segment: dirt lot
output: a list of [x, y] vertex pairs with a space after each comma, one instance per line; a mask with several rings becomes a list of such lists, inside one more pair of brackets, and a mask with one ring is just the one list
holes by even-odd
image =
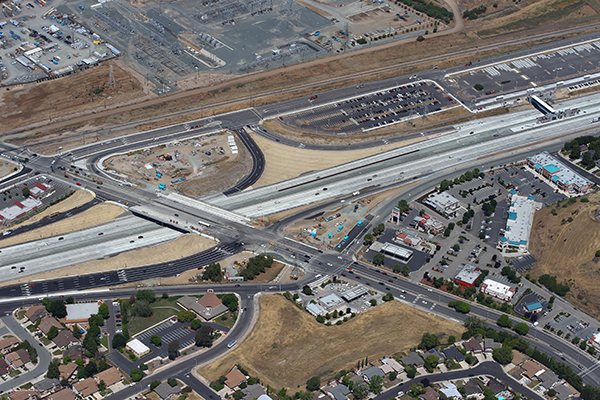
[[[26, 280], [55, 279], [61, 276], [69, 276], [87, 274], [95, 272], [109, 271], [159, 263], [179, 259], [194, 254], [212, 247], [215, 243], [210, 240], [195, 234], [188, 234], [170, 242], [138, 249], [122, 253], [114, 257], [107, 259], [89, 261], [67, 267], [29, 276]], [[18, 280], [2, 282], [0, 286], [15, 284]], [[168, 277], [161, 283], [166, 284]]]
[[374, 148], [351, 151], [333, 151], [329, 152], [303, 149], [284, 145], [263, 138], [256, 134], [252, 133], [252, 137], [257, 143], [263, 152], [265, 157], [265, 169], [261, 177], [253, 187], [264, 186], [279, 182], [299, 176], [304, 173], [311, 171], [324, 169], [362, 158], [385, 151], [404, 146], [422, 140], [421, 138]]
[[[229, 133], [220, 134], [164, 145], [141, 151], [132, 152], [126, 155], [119, 155], [106, 160], [104, 166], [108, 169], [112, 169], [129, 176], [133, 181], [144, 182], [149, 185], [156, 185], [163, 183], [187, 195], [195, 197], [221, 191], [233, 186], [237, 181], [250, 172], [252, 165], [251, 157], [235, 133]], [[238, 153], [234, 153], [228, 143], [228, 135], [234, 135]], [[172, 183], [175, 179], [180, 182]], [[214, 178], [219, 175], [219, 179]]]
[[[27, 232], [6, 238], [0, 241], [0, 248], [10, 246], [32, 240], [37, 240], [89, 228], [95, 226], [101, 225], [112, 221], [118, 216], [125, 212], [124, 208], [111, 204], [103, 203], [95, 206], [83, 212], [49, 225]], [[67, 212], [75, 207], [66, 207], [68, 202], [75, 197], [81, 197], [80, 193], [90, 194], [83, 191], [79, 191], [66, 200], [52, 207], [37, 215], [38, 220], [45, 215], [48, 215], [56, 210], [60, 210], [60, 212]], [[34, 222], [32, 218], [21, 225]], [[62, 209], [59, 208], [62, 204]]]
[[235, 350], [216, 362], [200, 369], [199, 373], [212, 381], [225, 374], [236, 364], [241, 364], [253, 376], [260, 377], [262, 383], [278, 389], [282, 387], [292, 388], [303, 387], [308, 378], [317, 375], [324, 381], [330, 378], [338, 371], [356, 364], [358, 360], [367, 357], [371, 360], [416, 346], [424, 332], [459, 336], [465, 330], [461, 325], [417, 311], [396, 301], [383, 304], [362, 313], [340, 326], [327, 326], [317, 323], [314, 317], [296, 307], [281, 295], [267, 295], [260, 298], [260, 315], [254, 330], [246, 340]]
[[[529, 274], [536, 278], [545, 273], [557, 276], [559, 282], [565, 281], [572, 285], [571, 289], [566, 298], [577, 307], [596, 318], [600, 318], [600, 258], [595, 257], [595, 253], [600, 247], [600, 220], [595, 218], [600, 194], [589, 195], [590, 203], [584, 203], [578, 202], [563, 208], [564, 202], [559, 206], [557, 205], [545, 208], [536, 213], [531, 238], [531, 254], [539, 260]], [[574, 221], [568, 224], [566, 220], [571, 217]], [[552, 210], [556, 210], [557, 216], [552, 215]]]
[[4, 159], [0, 161], [0, 178], [3, 178], [14, 172], [17, 165], [12, 163], [13, 162]]

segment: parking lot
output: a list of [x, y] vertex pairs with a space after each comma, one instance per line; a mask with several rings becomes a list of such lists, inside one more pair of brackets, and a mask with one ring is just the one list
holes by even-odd
[[[525, 57], [495, 64], [450, 76], [449, 78], [459, 85], [461, 91], [471, 97], [478, 97], [483, 95], [494, 96], [504, 91], [526, 88], [532, 88], [545, 82], [557, 81], [557, 87], [562, 86], [561, 79], [566, 79], [571, 76], [597, 70], [600, 65], [600, 41], [595, 41], [574, 46], [529, 57]], [[478, 91], [473, 87], [477, 84], [483, 85], [483, 90]]]
[[[411, 247], [406, 246], [394, 241], [397, 233], [395, 229], [388, 229], [379, 237], [378, 241], [382, 243], [389, 243], [409, 250], [413, 252], [412, 256], [408, 262], [398, 259], [386, 254], [383, 266], [391, 270], [393, 270], [394, 265], [398, 264], [403, 265], [408, 265], [411, 271], [417, 271], [425, 264], [430, 255]], [[363, 253], [362, 257], [371, 263], [374, 257], [377, 252], [368, 250]]]
[[[399, 123], [414, 117], [440, 111], [447, 106], [456, 104], [452, 97], [443, 94], [442, 89], [435, 83], [431, 81], [420, 81], [403, 85], [397, 86], [390, 89], [317, 108], [279, 118], [288, 124], [298, 126], [308, 126], [338, 133], [348, 134], [366, 131]], [[316, 96], [312, 96], [308, 101], [312, 102]]]
[[583, 340], [588, 340], [598, 329], [598, 327], [592, 325], [587, 321], [580, 320], [575, 316], [564, 313], [560, 313], [547, 323], [545, 327], [550, 330], [556, 332], [562, 330], [566, 336], [566, 334], [570, 334], [571, 338], [578, 337]]
[[533, 265], [537, 260], [531, 255], [525, 255], [527, 256], [522, 256], [512, 261], [511, 266], [511, 268], [517, 271], [522, 273], [528, 270], [533, 268], [535, 266]]
[[527, 196], [532, 195], [535, 197], [535, 201], [540, 202], [547, 206], [562, 200], [566, 199], [566, 196], [560, 193], [555, 193], [555, 189], [543, 180], [536, 178], [532, 172], [524, 167], [521, 168], [512, 166], [495, 171], [494, 175], [499, 182], [503, 182], [511, 190], [516, 190], [520, 195]]

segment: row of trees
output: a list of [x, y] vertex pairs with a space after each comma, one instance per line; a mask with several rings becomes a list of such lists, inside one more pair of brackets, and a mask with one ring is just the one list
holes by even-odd
[[548, 274], [544, 274], [539, 277], [538, 280], [539, 283], [545, 286], [551, 291], [562, 297], [564, 297], [570, 290], [570, 286], [567, 284], [562, 284], [557, 282], [556, 276], [552, 276]]
[[441, 6], [436, 5], [432, 2], [427, 3], [425, 0], [399, 0], [403, 3], [413, 8], [417, 11], [424, 13], [430, 17], [442, 20], [446, 23], [450, 23], [453, 19], [453, 13], [447, 9]]
[[448, 189], [454, 184], [459, 184], [474, 179], [485, 176], [485, 174], [481, 172], [477, 167], [472, 171], [467, 171], [459, 177], [455, 178], [453, 181], [445, 179], [440, 183], [439, 191], [442, 192]]

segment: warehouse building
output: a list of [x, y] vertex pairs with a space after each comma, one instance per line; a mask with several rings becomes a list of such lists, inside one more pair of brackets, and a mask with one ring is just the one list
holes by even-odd
[[456, 284], [468, 287], [473, 287], [474, 283], [481, 274], [482, 273], [481, 269], [475, 266], [469, 264], [465, 264], [460, 270], [455, 277], [454, 281]]
[[500, 237], [497, 247], [500, 251], [505, 252], [511, 250], [516, 250], [520, 252], [527, 252], [535, 212], [541, 208], [542, 204], [534, 201], [534, 197], [530, 196], [526, 197], [513, 194], [511, 200], [505, 231], [503, 237]]

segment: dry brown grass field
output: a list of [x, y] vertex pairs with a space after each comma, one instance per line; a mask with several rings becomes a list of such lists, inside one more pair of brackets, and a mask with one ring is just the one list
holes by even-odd
[[[558, 282], [566, 282], [571, 284], [571, 289], [566, 298], [576, 306], [596, 318], [600, 317], [600, 258], [595, 257], [595, 252], [600, 249], [600, 220], [595, 219], [596, 211], [599, 206], [600, 194], [589, 195], [590, 203], [577, 202], [563, 207], [566, 202], [540, 210], [535, 217], [531, 239], [531, 253], [538, 261], [529, 273], [536, 278], [545, 273], [557, 276]], [[568, 218], [573, 218], [572, 222], [564, 223]], [[552, 214], [552, 210], [556, 212], [556, 216]]]
[[368, 356], [371, 360], [416, 346], [424, 332], [459, 336], [464, 330], [462, 325], [418, 311], [413, 308], [394, 301], [382, 304], [358, 315], [340, 326], [327, 326], [320, 324], [308, 313], [299, 309], [281, 295], [265, 295], [260, 298], [260, 315], [254, 330], [246, 340], [236, 349], [223, 358], [199, 370], [200, 374], [212, 381], [225, 374], [236, 364], [241, 364], [253, 376], [260, 377], [261, 382], [275, 388], [287, 387], [295, 391], [298, 386], [304, 386], [308, 378], [317, 375], [326, 380], [342, 369], [352, 367], [358, 361]]

